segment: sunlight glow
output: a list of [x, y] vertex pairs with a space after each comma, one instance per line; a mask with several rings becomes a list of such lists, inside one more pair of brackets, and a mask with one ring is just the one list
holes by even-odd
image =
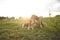
[[48, 7], [49, 1], [47, 0], [0, 0], [0, 16], [5, 16], [12, 17], [13, 16], [17, 18], [21, 16], [25, 17], [29, 17], [33, 14], [38, 15], [36, 16], [41, 16], [45, 17], [49, 16]]

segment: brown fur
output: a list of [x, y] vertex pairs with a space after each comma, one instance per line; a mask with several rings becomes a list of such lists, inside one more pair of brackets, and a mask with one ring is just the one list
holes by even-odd
[[24, 23], [22, 24], [22, 28], [28, 28], [28, 31], [31, 27], [32, 30], [34, 27], [34, 23], [36, 23], [41, 29], [43, 27], [41, 19], [39, 19], [39, 17], [35, 15], [32, 15], [28, 23]]

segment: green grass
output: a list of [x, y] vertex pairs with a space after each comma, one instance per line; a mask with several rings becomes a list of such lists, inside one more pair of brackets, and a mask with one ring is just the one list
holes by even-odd
[[[44, 28], [40, 29], [42, 28], [37, 28], [37, 27], [33, 30], [29, 29], [31, 30], [23, 29], [22, 30], [21, 24], [22, 22], [18, 20], [14, 21], [15, 20], [9, 20], [3, 21], [5, 20], [0, 20], [0, 40], [60, 40], [60, 22], [59, 24], [60, 20], [60, 19], [56, 18], [42, 18], [42, 21], [44, 25]], [[58, 22], [58, 20], [59, 20], [59, 21]]]

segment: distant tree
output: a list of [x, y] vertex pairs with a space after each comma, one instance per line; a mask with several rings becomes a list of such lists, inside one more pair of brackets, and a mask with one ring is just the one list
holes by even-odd
[[60, 15], [56, 15], [55, 17], [60, 17]]
[[10, 18], [7, 17], [0, 17], [0, 20], [6, 20]]
[[23, 20], [23, 16], [22, 18], [20, 15], [19, 20]]
[[14, 17], [9, 18], [14, 20], [16, 18]]

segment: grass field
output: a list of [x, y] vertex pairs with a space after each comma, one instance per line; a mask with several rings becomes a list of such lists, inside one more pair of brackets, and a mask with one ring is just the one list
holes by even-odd
[[0, 20], [0, 40], [60, 40], [60, 17], [56, 17], [52, 18], [42, 18], [42, 21], [44, 25], [44, 28], [40, 29], [42, 28], [36, 28], [38, 27], [34, 28], [34, 30], [29, 29], [31, 30], [23, 29], [22, 29], [21, 25], [22, 21], [20, 20]]

